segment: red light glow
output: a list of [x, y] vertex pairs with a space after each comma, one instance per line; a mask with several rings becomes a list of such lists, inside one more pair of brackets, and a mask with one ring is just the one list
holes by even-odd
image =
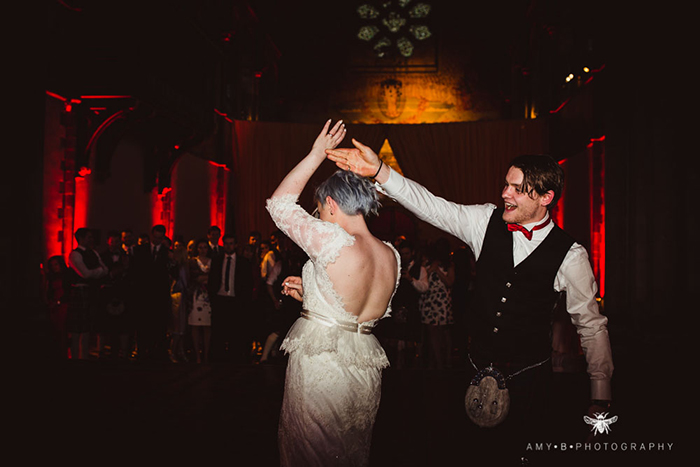
[[67, 99], [55, 93], [48, 91], [46, 91], [46, 95], [55, 98], [64, 102], [68, 101], [67, 100]]
[[554, 110], [550, 110], [550, 113], [553, 114], [559, 112], [569, 101], [569, 99], [566, 99], [559, 107]]
[[152, 196], [152, 207], [151, 211], [152, 219], [152, 225], [156, 225], [161, 224], [165, 226], [166, 230], [166, 236], [172, 238], [174, 226], [174, 217], [172, 189], [171, 187], [165, 187], [161, 193], [158, 193], [158, 189], [157, 187], [153, 189]]
[[125, 117], [126, 110], [120, 110], [105, 120], [95, 131], [91, 137], [88, 143], [85, 152], [89, 153], [92, 147], [106, 129], [113, 123]]
[[233, 121], [229, 118], [227, 114], [222, 112], [217, 109], [214, 109], [215, 113], [216, 113], [220, 116], [224, 117], [229, 123], [233, 123]]
[[124, 95], [87, 95], [83, 96], [79, 96], [83, 99], [127, 99], [132, 98], [132, 96]]
[[[552, 219], [556, 225], [563, 229], [565, 228], [564, 225], [565, 219], [564, 214], [564, 210], [566, 189], [566, 185], [564, 185], [564, 189], [561, 194], [560, 197], [555, 206], [551, 211]], [[565, 170], [566, 164], [566, 159], [562, 159], [564, 160], [559, 161], [559, 165]]]
[[215, 225], [225, 232], [226, 224], [226, 206], [228, 194], [229, 170], [225, 164], [209, 161], [209, 185], [210, 225]]
[[594, 273], [598, 281], [600, 297], [603, 298], [605, 294], [605, 194], [604, 186], [605, 182], [605, 148], [604, 144], [605, 136], [592, 139], [588, 149], [589, 156], [590, 198], [590, 225], [591, 247], [591, 257]]
[[[74, 232], [78, 229], [83, 227], [87, 227], [87, 218], [89, 194], [89, 178], [83, 176], [75, 177], [75, 185], [73, 225], [72, 231]], [[72, 232], [71, 231], [71, 236], [73, 243], [69, 251], [75, 248], [75, 240], [72, 236]]]

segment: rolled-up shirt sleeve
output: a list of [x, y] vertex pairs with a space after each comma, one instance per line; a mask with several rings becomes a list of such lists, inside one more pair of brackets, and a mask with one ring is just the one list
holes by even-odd
[[611, 383], [612, 374], [614, 369], [607, 325], [608, 319], [600, 311], [596, 296], [598, 290], [594, 275], [590, 265], [586, 251], [581, 245], [574, 244], [562, 263], [555, 280], [555, 290], [566, 292], [566, 298], [567, 310], [580, 337], [581, 346], [587, 363], [587, 370], [591, 383], [591, 399], [612, 400]]

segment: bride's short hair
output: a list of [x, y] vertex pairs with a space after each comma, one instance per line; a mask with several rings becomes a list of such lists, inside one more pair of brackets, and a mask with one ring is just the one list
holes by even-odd
[[338, 170], [315, 189], [314, 199], [324, 205], [326, 197], [329, 196], [335, 201], [343, 212], [348, 215], [353, 215], [362, 214], [367, 217], [370, 214], [377, 214], [380, 206], [379, 196], [373, 184], [366, 178], [349, 171], [342, 170]]

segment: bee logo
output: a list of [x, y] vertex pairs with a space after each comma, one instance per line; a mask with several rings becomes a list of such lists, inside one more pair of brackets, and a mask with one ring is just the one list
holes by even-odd
[[610, 425], [614, 423], [618, 420], [618, 416], [614, 416], [609, 419], [606, 418], [609, 413], [595, 413], [593, 418], [586, 416], [582, 417], [587, 424], [592, 425], [591, 431], [594, 431], [594, 436], [598, 434], [598, 433], [603, 434], [603, 433], [608, 434], [611, 430]]

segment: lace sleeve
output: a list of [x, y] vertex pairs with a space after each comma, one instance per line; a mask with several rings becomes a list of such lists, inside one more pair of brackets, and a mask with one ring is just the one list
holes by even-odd
[[336, 224], [325, 222], [315, 218], [309, 214], [296, 203], [298, 196], [289, 194], [279, 197], [268, 198], [266, 207], [277, 227], [301, 248], [302, 248], [313, 262], [324, 266], [335, 261], [341, 249], [354, 243], [354, 237], [349, 234]]

